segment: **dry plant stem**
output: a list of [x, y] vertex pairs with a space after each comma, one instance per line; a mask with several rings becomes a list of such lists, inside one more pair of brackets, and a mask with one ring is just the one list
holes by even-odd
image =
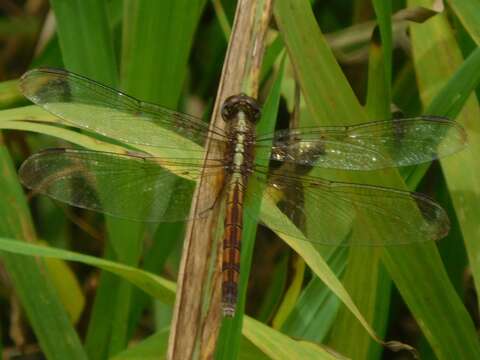
[[[168, 350], [168, 359], [213, 358], [221, 320], [221, 257], [222, 253], [221, 234], [217, 232], [220, 216], [221, 201], [216, 201], [216, 207], [208, 216], [190, 222], [186, 233], [177, 287], [176, 300], [170, 334]], [[235, 18], [218, 90], [211, 123], [218, 128], [224, 128], [225, 124], [220, 115], [221, 105], [228, 96], [242, 92], [253, 97], [257, 97], [260, 70], [264, 49], [264, 41], [271, 13], [271, 0], [238, 0]], [[198, 209], [206, 206], [197, 201], [196, 193], [210, 194], [201, 198], [207, 201], [213, 202], [217, 192], [223, 183], [223, 177], [207, 176], [198, 182], [193, 201], [191, 213], [194, 217]], [[207, 140], [206, 149], [206, 157], [222, 157], [222, 149], [215, 148], [214, 144]]]

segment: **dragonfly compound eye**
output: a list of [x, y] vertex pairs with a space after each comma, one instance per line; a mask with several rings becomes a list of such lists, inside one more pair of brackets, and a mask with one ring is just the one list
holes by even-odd
[[261, 109], [256, 100], [250, 97], [245, 94], [241, 93], [241, 94], [231, 96], [226, 99], [222, 107], [221, 113], [224, 120], [228, 122], [236, 117], [241, 110], [251, 121], [256, 122], [260, 119], [261, 113]]

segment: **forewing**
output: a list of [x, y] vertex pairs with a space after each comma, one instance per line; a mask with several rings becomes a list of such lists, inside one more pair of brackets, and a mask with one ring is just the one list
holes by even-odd
[[[310, 242], [329, 245], [358, 245], [367, 246], [396, 245], [441, 239], [449, 232], [449, 219], [442, 207], [429, 198], [421, 194], [375, 186], [327, 181], [316, 178], [299, 178], [277, 176], [269, 180], [270, 186], [264, 195], [266, 201], [277, 204], [282, 211], [281, 215], [269, 222], [268, 226], [277, 232], [301, 239], [304, 235]], [[371, 226], [383, 230], [376, 236], [364, 236]], [[292, 230], [291, 226], [287, 222], [297, 226]], [[303, 236], [298, 236], [300, 230]]]
[[[162, 159], [162, 167], [157, 158], [116, 154], [82, 150], [58, 149], [49, 149], [33, 155], [24, 162], [18, 173], [23, 184], [35, 192], [45, 194], [54, 199], [71, 205], [126, 219], [141, 221], [176, 221], [188, 219], [195, 181], [202, 173], [202, 168], [187, 161], [181, 162]], [[224, 170], [221, 161], [208, 160], [205, 165], [204, 176], [217, 175]], [[196, 216], [201, 216], [214, 205], [214, 199], [203, 209], [199, 209]]]
[[23, 94], [34, 103], [41, 106], [53, 114], [72, 124], [114, 139], [133, 144], [161, 147], [181, 147], [190, 141], [203, 146], [207, 137], [220, 141], [225, 141], [224, 132], [220, 129], [209, 130], [209, 125], [198, 118], [170, 110], [154, 104], [143, 102], [116, 90], [79, 75], [64, 70], [41, 68], [32, 70], [23, 75], [20, 81], [20, 87]]
[[303, 165], [346, 170], [374, 170], [392, 167], [407, 166], [427, 162], [450, 155], [464, 148], [467, 142], [465, 130], [456, 122], [444, 118], [424, 117], [397, 119], [385, 121], [367, 123], [353, 126], [305, 128], [278, 131], [270, 135], [258, 136], [256, 143], [257, 148], [267, 146], [273, 141], [271, 159], [276, 161], [287, 162]]

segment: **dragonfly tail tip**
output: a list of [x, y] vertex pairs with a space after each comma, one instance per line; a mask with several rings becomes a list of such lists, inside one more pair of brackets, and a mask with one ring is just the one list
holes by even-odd
[[235, 306], [232, 304], [224, 303], [223, 306], [223, 316], [226, 317], [230, 317], [230, 318], [234, 317], [235, 313]]

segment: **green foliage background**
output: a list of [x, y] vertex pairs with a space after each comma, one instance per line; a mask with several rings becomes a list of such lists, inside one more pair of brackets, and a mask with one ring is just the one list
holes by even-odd
[[[348, 124], [389, 117], [392, 104], [409, 116], [423, 113], [448, 116], [460, 122], [469, 134], [469, 148], [438, 164], [358, 176], [350, 175], [349, 180], [423, 191], [435, 196], [448, 211], [453, 225], [449, 236], [437, 244], [429, 243], [390, 248], [326, 248], [284, 239], [290, 247], [279, 247], [280, 240], [259, 233], [249, 283], [242, 277], [242, 296], [246, 301], [246, 313], [222, 328], [216, 357], [303, 359], [333, 358], [326, 346], [352, 359], [381, 359], [384, 349], [373, 336], [407, 342], [417, 348], [422, 358], [457, 359], [480, 359], [480, 345], [476, 331], [478, 305], [474, 294], [480, 285], [480, 161], [480, 116], [477, 96], [480, 77], [480, 0], [448, 0], [442, 12], [439, 1], [415, 0], [350, 0], [338, 1], [276, 0], [265, 61], [262, 99], [267, 99], [264, 116], [286, 116], [294, 97], [293, 84], [296, 75], [311, 122], [316, 125]], [[48, 200], [36, 197], [29, 205], [16, 176], [16, 167], [28, 153], [66, 141], [94, 150], [117, 151], [121, 145], [60, 126], [58, 119], [36, 107], [26, 105], [13, 80], [0, 83], [0, 129], [5, 130], [0, 145], [0, 244], [2, 262], [9, 277], [2, 287], [3, 303], [7, 303], [12, 292], [18, 297], [33, 333], [28, 342], [38, 342], [47, 359], [158, 358], [165, 354], [175, 288], [173, 281], [180, 256], [183, 224], [161, 224], [157, 227], [79, 212], [64, 211]], [[63, 67], [120, 89], [142, 99], [188, 112], [196, 112], [194, 104], [200, 102], [206, 114], [214, 98], [236, 2], [211, 0], [143, 1], [50, 0], [57, 22], [56, 32], [50, 36], [41, 35], [47, 9], [3, 12], [0, 29], [3, 42], [14, 38], [22, 45], [2, 63], [4, 80], [16, 78], [29, 67], [44, 66]], [[12, 351], [13, 343], [7, 332], [16, 325], [8, 321], [11, 307], [3, 306], [1, 320], [3, 352]], [[430, 15], [422, 24], [399, 19], [398, 12], [406, 8]], [[97, 241], [68, 221], [73, 216], [92, 225]], [[382, 224], [366, 223], [364, 237], [382, 236]], [[261, 215], [263, 222], [276, 221], [275, 209], [263, 207]], [[92, 266], [71, 265], [52, 258], [74, 261]], [[86, 291], [88, 282], [96, 282], [95, 294]], [[378, 23], [378, 38], [374, 42], [370, 34]], [[40, 38], [43, 42], [35, 56], [33, 51]], [[278, 65], [286, 52], [285, 68]], [[388, 351], [387, 358], [398, 356]]]

